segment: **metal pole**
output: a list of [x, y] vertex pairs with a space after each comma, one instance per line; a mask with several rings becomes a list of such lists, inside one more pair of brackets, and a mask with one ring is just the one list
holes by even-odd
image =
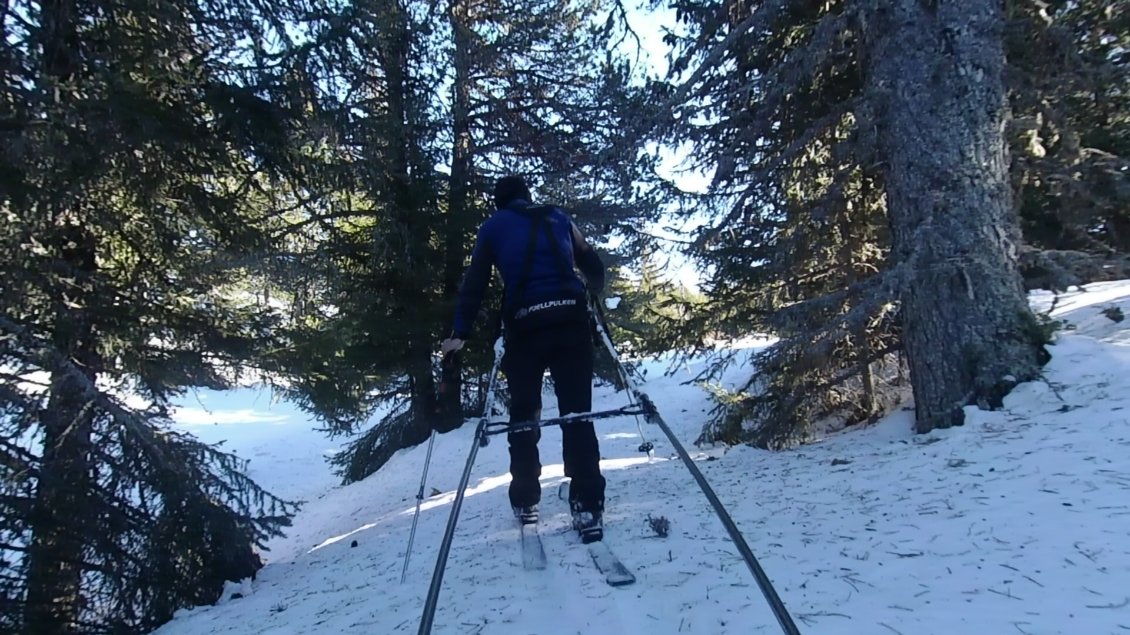
[[[603, 343], [611, 354], [616, 365], [618, 374], [626, 387], [631, 387], [632, 383], [627, 371], [621, 362], [612, 342], [603, 311], [598, 299], [594, 294], [589, 294], [589, 309], [598, 327], [598, 331]], [[635, 419], [640, 440], [639, 450], [647, 454], [649, 462], [654, 459], [654, 446], [646, 437], [640, 420], [637, 415]], [[637, 405], [632, 391], [628, 390], [629, 402], [633, 407]]]
[[[759, 563], [744, 537], [708, 482], [676, 436], [659, 414], [657, 409], [649, 397], [638, 389], [626, 372], [622, 372], [628, 386], [630, 394], [634, 394], [647, 413], [648, 420], [660, 427], [708, 500], [749, 568], [781, 627], [787, 635], [800, 635], [800, 632], [768, 576]], [[602, 339], [619, 366], [620, 360], [606, 328], [603, 323], [599, 323]]]
[[660, 416], [648, 396], [637, 391], [637, 396], [650, 412], [649, 419], [661, 428], [710, 503], [754, 577], [784, 632], [789, 635], [800, 635], [800, 632], [769, 578], [731, 517], [697, 466], [676, 436]]
[[477, 453], [480, 446], [480, 439], [484, 426], [485, 419], [478, 424], [474, 441], [461, 477], [443, 538], [441, 544], [431, 583], [426, 598], [418, 635], [429, 635], [431, 632], [445, 568], [462, 504]]
[[405, 581], [416, 532], [418, 519], [426, 485], [426, 480], [437, 432], [433, 429], [430, 436], [428, 447], [419, 489], [416, 499], [415, 511], [414, 514], [400, 582], [402, 585]]
[[489, 421], [484, 435], [493, 436], [505, 433], [528, 431], [539, 427], [562, 426], [581, 421], [588, 421], [620, 416], [632, 416], [647, 415], [646, 411], [642, 406], [634, 404], [611, 410], [594, 411], [579, 413], [574, 413], [553, 418], [510, 423], [503, 421]]
[[[415, 537], [420, 510], [425, 491], [426, 481], [437, 433], [433, 424], [430, 436], [419, 489], [417, 495], [415, 509], [402, 571], [401, 584], [405, 582]], [[443, 356], [441, 363], [441, 381], [439, 387], [441, 392], [449, 388], [446, 384], [449, 380], [448, 374], [451, 369], [455, 368], [455, 358], [456, 352], [449, 352]]]
[[477, 425], [472, 447], [459, 483], [440, 548], [432, 578], [426, 597], [418, 635], [430, 635], [433, 624], [445, 568], [462, 504], [479, 447], [486, 438], [485, 431], [491, 416], [494, 403], [498, 374], [504, 347], [503, 337], [499, 337], [494, 344], [495, 357], [489, 380], [483, 415]]

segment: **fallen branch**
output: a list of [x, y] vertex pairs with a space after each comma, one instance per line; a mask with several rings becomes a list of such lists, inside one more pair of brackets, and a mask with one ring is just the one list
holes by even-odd
[[1120, 609], [1126, 607], [1130, 604], [1130, 597], [1128, 597], [1121, 602], [1117, 604], [1097, 605], [1084, 605], [1090, 609]]
[[1012, 595], [1010, 591], [1008, 592], [1002, 592], [988, 587], [988, 591], [1011, 599], [1023, 601], [1022, 598]]

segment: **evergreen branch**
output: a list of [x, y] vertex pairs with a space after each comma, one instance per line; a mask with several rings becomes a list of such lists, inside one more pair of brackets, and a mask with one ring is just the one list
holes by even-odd
[[[112, 419], [130, 433], [131, 438], [140, 443], [145, 455], [157, 466], [173, 475], [188, 476], [185, 464], [173, 460], [169, 453], [172, 448], [152, 427], [149, 423], [131, 410], [119, 404], [116, 399], [104, 394], [82, 368], [69, 358], [48, 346], [38, 343], [26, 328], [4, 316], [0, 316], [0, 328], [16, 334], [42, 368], [51, 368], [64, 373], [80, 387], [80, 396], [87, 400], [87, 406], [96, 405], [110, 415]], [[217, 486], [228, 495], [241, 499], [236, 493], [236, 489], [257, 489], [252, 480], [245, 475], [237, 472], [243, 459], [211, 450], [214, 458], [230, 471], [226, 476], [237, 481], [237, 487], [231, 487], [218, 479], [210, 478], [212, 485]], [[182, 435], [174, 433], [166, 433], [166, 437], [175, 438]], [[270, 500], [289, 504], [270, 495]], [[207, 479], [213, 475], [207, 474], [196, 474]], [[198, 449], [207, 447], [196, 443]]]
[[292, 236], [312, 224], [324, 224], [330, 221], [352, 218], [373, 217], [376, 211], [371, 208], [345, 208], [334, 212], [309, 214], [306, 218], [299, 221], [290, 222], [283, 228], [277, 231], [272, 237], [276, 239]]
[[678, 89], [657, 112], [656, 117], [661, 113], [665, 116], [674, 109], [675, 105], [684, 103], [693, 87], [700, 82], [706, 73], [721, 67], [722, 58], [732, 51], [740, 38], [750, 31], [762, 32], [767, 30], [783, 16], [791, 4], [790, 0], [767, 0], [757, 6], [752, 13], [737, 25], [732, 27], [725, 37], [712, 48], [700, 62], [695, 70], [687, 80], [683, 81]]
[[[26, 553], [30, 550], [27, 546], [10, 543], [0, 542], [0, 549], [9, 551], [13, 551], [21, 553]], [[13, 576], [7, 579], [23, 581], [23, 576]]]
[[38, 458], [26, 448], [20, 446], [4, 438], [0, 438], [0, 464], [10, 471], [9, 477], [26, 475], [34, 478], [37, 474], [37, 468]]
[[776, 172], [797, 159], [809, 146], [812, 142], [842, 123], [844, 116], [855, 109], [860, 101], [853, 99], [837, 104], [830, 112], [814, 122], [779, 152], [769, 154], [768, 160], [749, 172], [741, 174], [744, 180], [750, 183], [740, 193], [738, 198], [727, 215], [703, 231], [695, 241], [695, 246], [699, 248], [718, 236], [721, 231], [735, 223], [747, 210], [747, 203], [754, 199], [758, 189]]
[[817, 75], [828, 70], [842, 54], [836, 41], [847, 36], [849, 26], [856, 21], [863, 9], [854, 6], [839, 13], [825, 13], [810, 30], [810, 34], [806, 41], [791, 48], [783, 61], [765, 72], [761, 79], [763, 93], [754, 117], [757, 121], [774, 120], [776, 111], [787, 98], [801, 91], [802, 87], [813, 81]]

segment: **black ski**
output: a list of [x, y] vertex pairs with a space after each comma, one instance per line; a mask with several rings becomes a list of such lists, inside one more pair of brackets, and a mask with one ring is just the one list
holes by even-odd
[[522, 557], [524, 568], [528, 570], [538, 570], [547, 568], [547, 558], [536, 524], [520, 524]]
[[611, 586], [623, 586], [632, 584], [636, 581], [635, 577], [611, 550], [603, 540], [590, 543], [587, 546], [590, 554], [596, 566], [605, 576], [606, 582]]

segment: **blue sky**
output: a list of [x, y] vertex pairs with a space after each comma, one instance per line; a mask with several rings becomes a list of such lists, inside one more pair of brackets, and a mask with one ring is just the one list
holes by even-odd
[[[646, 8], [647, 0], [638, 0], [629, 9], [628, 20], [639, 39], [641, 49], [636, 49], [634, 41], [624, 46], [626, 54], [633, 55], [639, 53], [643, 72], [648, 78], [665, 79], [668, 71], [668, 47], [662, 40], [667, 31], [680, 32], [673, 10], [666, 6], [655, 9]], [[660, 175], [670, 180], [684, 191], [704, 192], [709, 187], [710, 175], [688, 169], [684, 163], [691, 149], [688, 144], [677, 148], [666, 146], [657, 149], [661, 158]], [[697, 290], [700, 285], [700, 276], [691, 263], [681, 255], [678, 243], [670, 242], [663, 254], [668, 260], [667, 277]], [[678, 234], [664, 227], [672, 223], [658, 223], [647, 228], [648, 233], [662, 237], [681, 238]], [[697, 225], [706, 222], [706, 217], [690, 219], [688, 225]]]

